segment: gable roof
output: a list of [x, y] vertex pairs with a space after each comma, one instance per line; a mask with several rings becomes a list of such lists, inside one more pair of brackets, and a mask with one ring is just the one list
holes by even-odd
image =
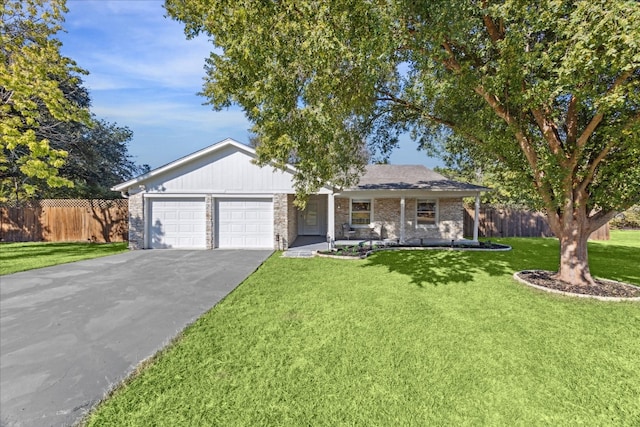
[[[489, 188], [452, 180], [421, 165], [386, 165], [367, 165], [365, 171], [357, 186], [347, 189], [347, 191], [378, 190], [423, 190], [446, 191], [475, 192], [491, 190]], [[208, 147], [185, 156], [111, 188], [112, 190], [123, 192], [142, 184], [155, 177], [201, 159], [218, 151], [231, 147], [246, 154], [253, 159], [258, 158], [254, 149], [231, 138], [227, 138]], [[286, 171], [293, 174], [297, 171], [293, 165], [286, 165]], [[326, 185], [327, 190], [332, 186]]]
[[365, 172], [357, 185], [349, 189], [349, 191], [368, 190], [423, 190], [446, 191], [486, 191], [490, 190], [489, 188], [452, 180], [422, 165], [396, 165], [382, 164], [380, 165], [367, 165]]
[[[256, 151], [252, 148], [231, 138], [227, 138], [219, 142], [159, 167], [132, 179], [112, 187], [112, 191], [126, 191], [131, 188], [144, 183], [153, 178], [175, 169], [203, 158], [216, 152], [227, 148], [232, 147], [239, 151], [243, 152], [255, 160], [257, 157]], [[293, 174], [296, 170], [292, 165], [286, 165], [286, 171]]]

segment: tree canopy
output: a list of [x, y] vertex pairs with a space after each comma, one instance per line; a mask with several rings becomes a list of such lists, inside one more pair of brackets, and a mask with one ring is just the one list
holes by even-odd
[[311, 191], [324, 181], [346, 186], [357, 178], [365, 144], [370, 153], [386, 153], [393, 148], [400, 133], [407, 132], [427, 151], [448, 153], [452, 162], [501, 174], [537, 197], [530, 198], [546, 210], [551, 228], [561, 241], [560, 279], [577, 283], [591, 283], [586, 250], [588, 234], [640, 199], [640, 3], [628, 0], [578, 0], [574, 1], [474, 0], [365, 2], [353, 0], [313, 1], [233, 1], [165, 0], [169, 15], [184, 23], [187, 37], [206, 32], [216, 48], [207, 60], [207, 73], [202, 94], [218, 109], [236, 103], [243, 107], [261, 141], [257, 149], [261, 162], [293, 162], [298, 169], [297, 183], [300, 194]]
[[60, 86], [65, 83], [73, 84], [84, 71], [71, 59], [61, 55], [60, 50], [61, 43], [53, 36], [62, 29], [63, 14], [67, 11], [64, 0], [9, 0], [0, 3], [0, 142], [1, 153], [0, 157], [1, 191], [2, 195], [12, 194], [16, 197], [33, 195], [37, 188], [34, 184], [18, 180], [12, 170], [18, 169], [22, 176], [44, 180], [49, 187], [72, 186], [71, 181], [58, 175], [58, 171], [68, 154], [63, 150], [52, 148], [48, 139], [39, 137], [38, 130], [44, 110], [52, 118], [59, 122], [78, 121], [88, 123], [89, 115], [87, 108], [68, 99]]
[[0, 93], [0, 200], [19, 200], [27, 198], [59, 197], [110, 198], [117, 194], [110, 191], [111, 186], [145, 170], [133, 162], [127, 151], [127, 144], [131, 141], [132, 133], [129, 129], [99, 119], [89, 113], [91, 102], [88, 91], [83, 87], [81, 75], [88, 73], [76, 65], [74, 61], [60, 54], [61, 42], [54, 37], [62, 29], [63, 15], [67, 11], [64, 0], [12, 0], [0, 3]]

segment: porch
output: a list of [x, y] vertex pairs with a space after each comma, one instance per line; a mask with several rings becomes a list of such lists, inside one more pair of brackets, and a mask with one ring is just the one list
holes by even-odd
[[[316, 194], [309, 197], [305, 209], [299, 209], [294, 205], [294, 194], [277, 195], [275, 205], [276, 247], [282, 250], [293, 249], [309, 245], [320, 245], [325, 250], [328, 246], [327, 242], [331, 242], [335, 245], [372, 244], [376, 245], [443, 246], [454, 244], [469, 244], [478, 240], [478, 221], [479, 193], [476, 193], [476, 214], [474, 219], [473, 240], [467, 241], [463, 239], [463, 211], [462, 198], [449, 193], [438, 194], [425, 202], [419, 192], [383, 193], [378, 192], [364, 197], [348, 197], [344, 194]], [[425, 206], [430, 206], [433, 212], [423, 212]], [[430, 223], [422, 224], [425, 217]]]

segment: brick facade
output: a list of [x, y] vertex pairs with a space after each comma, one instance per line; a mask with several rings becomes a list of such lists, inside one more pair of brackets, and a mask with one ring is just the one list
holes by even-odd
[[[463, 238], [463, 210], [461, 198], [444, 198], [438, 200], [438, 226], [422, 227], [416, 226], [416, 198], [405, 198], [405, 241], [421, 239], [433, 239], [456, 240]], [[295, 195], [280, 193], [273, 196], [274, 232], [274, 248], [286, 251], [298, 236], [298, 211], [294, 203]], [[378, 198], [373, 200], [373, 222], [376, 234], [385, 239], [400, 239], [400, 198]], [[145, 240], [144, 201], [142, 193], [130, 196], [129, 201], [129, 249], [143, 249]], [[345, 239], [343, 224], [350, 224], [350, 198], [335, 197], [335, 212], [334, 235], [336, 239]], [[215, 247], [215, 201], [212, 195], [205, 196], [206, 216], [207, 250]], [[354, 238], [370, 238], [369, 228], [356, 228]]]
[[288, 194], [287, 197], [288, 230], [287, 237], [288, 241], [288, 245], [294, 242], [298, 235], [298, 210], [294, 204], [295, 196], [294, 194]]
[[129, 249], [135, 250], [144, 248], [145, 229], [144, 212], [144, 204], [143, 193], [133, 195], [128, 198], [129, 206]]
[[[433, 239], [458, 240], [463, 238], [463, 207], [461, 198], [444, 198], [438, 200], [438, 222], [436, 226], [416, 226], [416, 213], [417, 198], [405, 198], [405, 221], [404, 225], [405, 241], [421, 239]], [[375, 233], [385, 239], [400, 239], [401, 198], [375, 198], [373, 202], [373, 216], [372, 221], [374, 225]], [[335, 233], [337, 239], [346, 238], [342, 225], [350, 223], [350, 198], [335, 198]], [[367, 228], [355, 228], [355, 238], [368, 238], [371, 231]]]
[[281, 250], [287, 250], [290, 244], [294, 242], [297, 237], [297, 210], [294, 204], [294, 195], [280, 193], [274, 195], [273, 200], [274, 230], [274, 248]]
[[274, 247], [278, 249], [287, 249], [286, 237], [288, 234], [288, 219], [287, 198], [287, 194], [275, 194], [273, 198], [273, 209], [274, 231]]
[[210, 195], [205, 195], [205, 204], [206, 226], [206, 249], [213, 249], [215, 244], [215, 209], [214, 198]]

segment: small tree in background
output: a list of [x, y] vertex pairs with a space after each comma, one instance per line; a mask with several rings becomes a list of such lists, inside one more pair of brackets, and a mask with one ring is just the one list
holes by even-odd
[[62, 29], [63, 14], [67, 11], [64, 0], [8, 0], [0, 2], [0, 199], [18, 199], [34, 195], [37, 191], [37, 185], [27, 178], [33, 178], [46, 183], [50, 187], [73, 186], [70, 180], [59, 175], [59, 169], [63, 166], [68, 153], [64, 150], [52, 148], [49, 140], [38, 135], [39, 127], [43, 119], [43, 110], [58, 122], [90, 122], [87, 108], [68, 99], [60, 86], [65, 83], [74, 84], [80, 75], [87, 73], [70, 59], [59, 54], [61, 43], [53, 36]]
[[29, 0], [4, 2], [0, 4], [0, 33], [2, 37], [0, 69], [0, 201], [34, 198], [112, 198], [120, 196], [109, 188], [149, 168], [136, 165], [128, 153], [127, 145], [132, 139], [132, 130], [99, 119], [89, 113], [91, 101], [87, 89], [83, 87], [80, 75], [88, 73], [75, 65], [72, 60], [61, 56], [59, 51], [61, 43], [53, 36], [62, 29], [63, 14], [67, 11], [64, 1]]

